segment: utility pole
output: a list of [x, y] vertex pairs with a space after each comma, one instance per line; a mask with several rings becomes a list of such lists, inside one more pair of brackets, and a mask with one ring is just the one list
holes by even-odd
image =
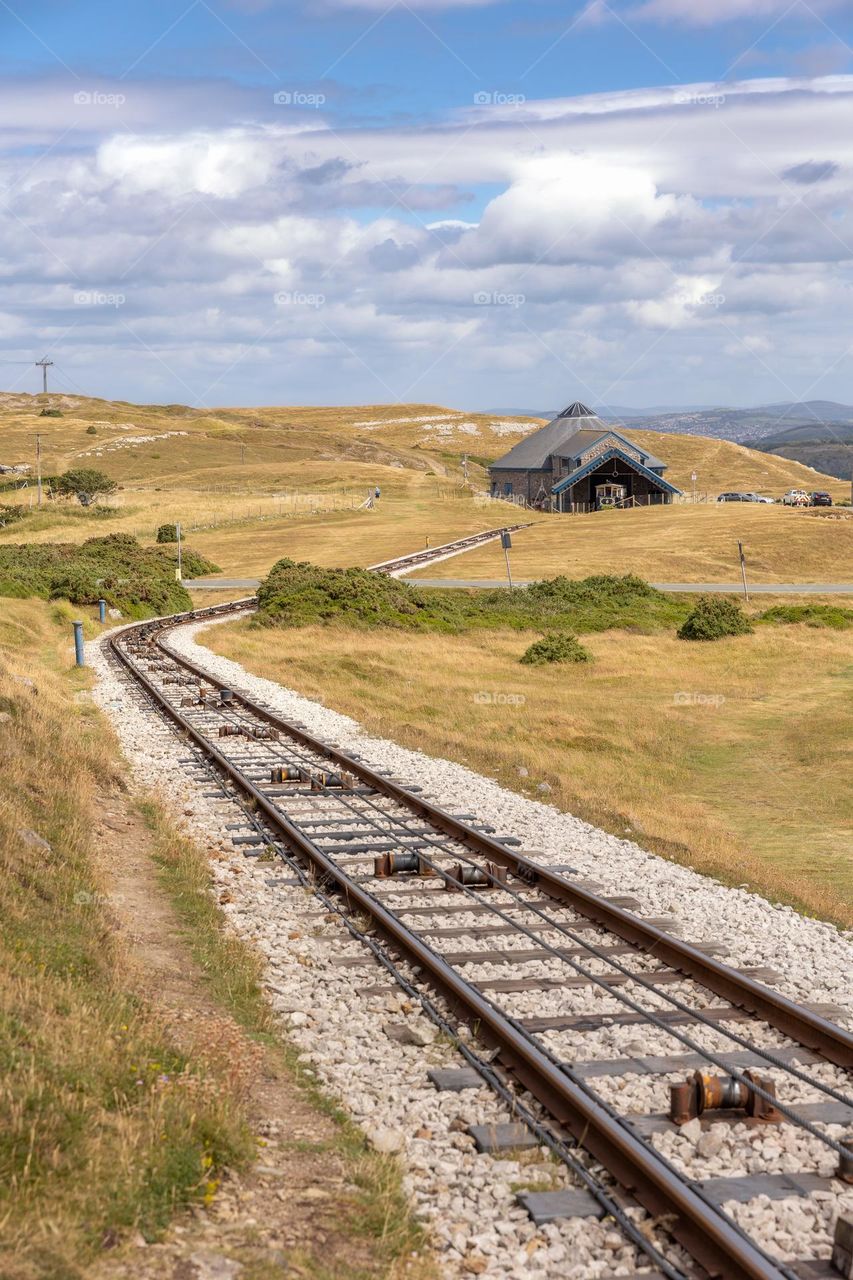
[[749, 604], [749, 597], [746, 574], [746, 565], [743, 547], [743, 543], [738, 541], [739, 554], [743, 587], [744, 598]]
[[696, 501], [696, 489], [697, 475], [696, 471], [692, 471], [691, 475], [692, 487], [692, 501], [695, 505]]
[[43, 371], [43, 388], [44, 394], [47, 394], [48, 389], [47, 380], [47, 371], [48, 367], [53, 366], [54, 362], [46, 357], [43, 357], [41, 361], [35, 362], [36, 367], [41, 367]]
[[463, 480], [463, 486], [467, 487], [469, 482], [468, 463], [468, 456], [467, 453], [463, 456], [462, 462]]
[[40, 434], [36, 433], [36, 455], [37, 477], [37, 505], [40, 509], [42, 505], [42, 485], [41, 462], [41, 451]]

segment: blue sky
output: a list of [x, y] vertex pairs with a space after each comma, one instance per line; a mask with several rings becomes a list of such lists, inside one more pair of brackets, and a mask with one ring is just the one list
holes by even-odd
[[850, 353], [837, 319], [850, 302], [853, 4], [846, 0], [591, 0], [581, 3], [420, 0], [234, 0], [227, 4], [0, 2], [0, 190], [2, 386], [35, 389], [21, 361], [49, 351], [66, 386], [123, 398], [215, 404], [423, 401], [474, 407], [553, 404], [578, 397], [604, 404], [784, 401], [796, 397], [853, 400]]

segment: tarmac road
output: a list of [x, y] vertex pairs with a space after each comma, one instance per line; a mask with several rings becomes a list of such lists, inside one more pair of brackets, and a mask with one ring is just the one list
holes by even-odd
[[[853, 595], [853, 583], [794, 583], [750, 584], [748, 589], [751, 594]], [[708, 593], [742, 593], [742, 583], [651, 583], [657, 590], [672, 592]], [[183, 585], [189, 589], [210, 590], [221, 589], [254, 591], [259, 585], [260, 579], [216, 578], [184, 580]], [[455, 589], [508, 587], [505, 579], [478, 580], [470, 579], [397, 579], [406, 580], [423, 587], [441, 587]], [[514, 581], [514, 586], [523, 587], [535, 580], [518, 579]]]

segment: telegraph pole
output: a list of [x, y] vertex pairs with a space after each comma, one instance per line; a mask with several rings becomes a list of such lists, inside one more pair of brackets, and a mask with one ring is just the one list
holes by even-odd
[[43, 371], [43, 391], [46, 395], [48, 390], [47, 377], [47, 371], [48, 367], [53, 366], [54, 362], [46, 357], [44, 357], [41, 361], [35, 362], [36, 367], [41, 367]]

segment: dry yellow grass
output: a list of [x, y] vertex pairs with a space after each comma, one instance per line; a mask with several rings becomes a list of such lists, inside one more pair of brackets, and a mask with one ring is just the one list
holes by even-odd
[[13, 1280], [80, 1274], [76, 1267], [136, 1226], [152, 1235], [164, 1226], [176, 1206], [195, 1198], [223, 1160], [250, 1153], [236, 1102], [223, 1082], [175, 1051], [162, 1020], [143, 1005], [127, 984], [123, 949], [116, 937], [99, 873], [93, 831], [98, 790], [117, 784], [119, 763], [114, 743], [84, 692], [90, 675], [68, 667], [69, 609], [30, 601], [4, 601], [0, 629], [0, 895], [3, 928], [0, 946], [0, 1218], [3, 1222], [0, 1273]]
[[[0, 463], [34, 462], [35, 433], [41, 432], [45, 475], [79, 464], [103, 469], [122, 486], [108, 516], [87, 515], [77, 506], [53, 504], [24, 524], [0, 530], [0, 541], [80, 541], [97, 533], [124, 532], [150, 541], [158, 524], [180, 519], [194, 544], [232, 576], [262, 575], [283, 553], [332, 565], [364, 564], [423, 546], [427, 535], [435, 542], [515, 520], [519, 513], [501, 503], [478, 513], [462, 495], [461, 456], [467, 452], [473, 487], [486, 486], [485, 464], [506, 451], [525, 434], [513, 421], [418, 404], [330, 408], [297, 407], [198, 411], [179, 406], [142, 406], [72, 397], [49, 397], [65, 416], [59, 419], [38, 417], [43, 397], [0, 396]], [[634, 435], [669, 461], [673, 482], [689, 489], [691, 469], [697, 469], [699, 490], [744, 487], [777, 494], [794, 485], [827, 487], [839, 498], [846, 486], [793, 463], [725, 442], [689, 436], [639, 432]], [[706, 529], [685, 525], [687, 565], [701, 563], [705, 548], [690, 545], [690, 537], [704, 538]], [[378, 484], [384, 494], [376, 512], [355, 512], [351, 510]], [[604, 556], [613, 538], [609, 526], [597, 525]], [[0, 497], [0, 501], [32, 502], [33, 487], [24, 492]], [[649, 573], [659, 579], [667, 576], [651, 556]]]
[[[713, 503], [709, 504], [662, 506], [570, 516], [551, 516], [513, 537], [512, 568], [519, 580], [564, 574], [575, 579], [596, 573], [634, 573], [656, 582], [731, 582], [740, 580], [737, 540], [744, 542], [749, 575], [753, 582], [853, 582], [853, 512], [841, 519], [779, 506]], [[496, 579], [505, 577], [505, 561], [499, 545], [487, 545], [422, 570], [414, 578]]]
[[[760, 628], [752, 635], [705, 645], [680, 641], [670, 635], [643, 636], [614, 632], [583, 636], [596, 661], [583, 666], [526, 667], [517, 661], [530, 639], [518, 633], [473, 633], [455, 638], [317, 627], [281, 632], [233, 623], [206, 632], [205, 642], [217, 651], [356, 718], [371, 731], [416, 748], [469, 765], [528, 795], [539, 782], [548, 782], [555, 805], [730, 883], [747, 882], [773, 899], [784, 899], [823, 917], [853, 925], [853, 858], [850, 833], [853, 811], [845, 756], [852, 728], [850, 635], [802, 627]], [[479, 702], [479, 693], [522, 695], [523, 705]]]
[[624, 434], [667, 462], [666, 478], [688, 495], [693, 494], [692, 471], [697, 473], [696, 493], [716, 499], [719, 492], [727, 490], [744, 490], [779, 499], [788, 488], [801, 487], [810, 492], [816, 489], [827, 489], [836, 501], [850, 499], [850, 483], [816, 472], [800, 463], [723, 440], [677, 433], [631, 430]]

